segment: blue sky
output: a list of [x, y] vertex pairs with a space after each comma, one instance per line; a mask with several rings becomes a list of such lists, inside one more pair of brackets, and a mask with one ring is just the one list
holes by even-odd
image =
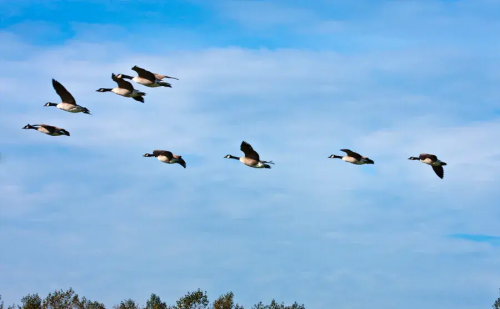
[[[0, 292], [7, 303], [18, 302], [23, 295], [36, 292], [44, 296], [55, 289], [73, 287], [77, 292], [110, 306], [129, 296], [142, 304], [154, 292], [170, 303], [189, 290], [205, 289], [212, 299], [232, 289], [238, 302], [248, 307], [261, 300], [297, 301], [312, 309], [403, 308], [474, 309], [491, 306], [500, 288], [499, 231], [500, 145], [496, 138], [500, 133], [500, 38], [499, 2], [488, 0], [427, 1], [222, 1], [127, 1], [118, 5], [109, 1], [0, 1], [0, 53], [2, 102], [0, 106], [0, 274]], [[171, 89], [151, 89], [135, 85], [147, 93], [144, 104], [112, 94], [94, 92], [101, 87], [115, 87], [110, 73], [136, 74], [129, 69], [135, 65], [180, 78]], [[42, 105], [59, 100], [50, 82], [55, 77], [94, 115], [71, 114]], [[222, 158], [227, 154], [240, 155], [239, 146], [243, 139], [252, 144], [264, 160], [276, 162], [271, 170], [256, 170]], [[356, 166], [326, 158], [346, 147], [374, 159], [374, 166]], [[443, 181], [429, 167], [406, 159], [429, 151], [448, 163]], [[184, 156], [188, 168], [167, 165], [142, 155], [155, 149], [167, 149]], [[53, 137], [20, 129], [28, 123], [48, 123], [68, 129], [72, 137]]]

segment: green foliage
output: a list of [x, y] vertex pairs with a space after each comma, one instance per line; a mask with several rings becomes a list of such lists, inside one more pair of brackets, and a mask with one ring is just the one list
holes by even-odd
[[494, 303], [492, 307], [492, 308], [496, 309], [500, 309], [500, 296]]
[[[0, 309], [4, 309], [4, 303], [0, 294]], [[9, 305], [11, 306], [7, 307], [7, 309], [15, 309], [15, 305]]]
[[254, 309], [266, 309], [266, 306], [260, 301], [260, 302], [256, 304], [251, 308]]
[[[111, 308], [116, 309], [244, 309], [244, 307], [236, 303], [235, 304], [233, 291], [221, 295], [210, 305], [206, 292], [199, 289], [193, 292], [189, 292], [178, 300], [175, 306], [169, 306], [161, 300], [159, 296], [153, 293], [147, 301], [145, 307], [142, 307], [132, 299], [126, 299]], [[0, 309], [106, 309], [104, 304], [94, 301], [89, 300], [85, 297], [80, 298], [70, 287], [67, 291], [57, 290], [48, 294], [46, 298], [42, 298], [37, 294], [29, 294], [21, 299], [21, 305], [16, 306], [12, 305], [6, 308], [0, 294]], [[300, 305], [296, 302], [289, 306], [285, 306], [284, 303], [278, 303], [273, 299], [269, 305], [265, 305], [261, 302], [253, 306], [252, 309], [305, 309], [304, 305]], [[500, 309], [500, 298], [495, 302], [494, 309]]]
[[278, 303], [273, 299], [270, 304], [271, 305], [265, 305], [261, 302], [258, 303], [253, 306], [252, 309], [305, 309], [305, 307], [303, 304], [299, 304], [296, 302], [295, 302], [290, 306], [284, 306], [286, 305], [282, 302], [281, 304]]
[[184, 296], [179, 299], [176, 303], [175, 309], [204, 309], [208, 307], [209, 303], [208, 298], [206, 294], [206, 292], [202, 292], [199, 288], [197, 291], [193, 292], [189, 292]]
[[[71, 288], [66, 291], [61, 290], [50, 293], [48, 295], [41, 303], [41, 309], [105, 309], [104, 304], [97, 302], [88, 300], [84, 297], [80, 300], [79, 296]], [[29, 301], [32, 305], [36, 306], [38, 296], [39, 295], [35, 294], [26, 296], [23, 300]], [[40, 309], [40, 307], [21, 307], [18, 309]]]
[[153, 293], [152, 295], [151, 293], [150, 299], [147, 301], [145, 309], [168, 309], [167, 305], [166, 303], [161, 301], [160, 297]]
[[242, 306], [238, 304], [234, 305], [234, 295], [231, 291], [227, 293], [222, 295], [217, 299], [214, 302], [212, 306], [213, 309], [244, 309], [243, 306]]
[[78, 296], [71, 287], [68, 291], [63, 291], [62, 289], [58, 291], [57, 290], [52, 293], [49, 293], [47, 297], [43, 300], [42, 305], [42, 309], [76, 309], [74, 305], [77, 301], [79, 303]]
[[84, 297], [82, 302], [83, 306], [83, 309], [106, 309], [104, 305], [105, 304], [100, 303], [96, 301], [90, 301], [86, 299]]
[[119, 305], [115, 305], [114, 308], [115, 309], [140, 309], [139, 305], [136, 302], [131, 299], [126, 299], [128, 300], [121, 301]]
[[25, 296], [21, 299], [22, 305], [17, 307], [20, 309], [42, 309], [42, 300], [39, 296], [38, 294], [30, 294], [26, 296]]

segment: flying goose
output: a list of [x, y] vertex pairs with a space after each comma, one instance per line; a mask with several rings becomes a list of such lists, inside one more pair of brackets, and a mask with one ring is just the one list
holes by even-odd
[[164, 150], [153, 150], [153, 154], [147, 153], [142, 156], [147, 157], [155, 157], [159, 160], [165, 163], [172, 164], [178, 163], [179, 164], [185, 168], [186, 168], [186, 163], [182, 158], [180, 155], [173, 154], [172, 152]]
[[173, 88], [170, 83], [162, 81], [163, 78], [173, 78], [164, 75], [156, 74], [158, 73], [153, 73], [137, 66], [135, 66], [131, 69], [137, 72], [139, 76], [134, 77], [128, 76], [130, 75], [119, 74], [118, 77], [132, 80], [137, 83], [149, 87], [157, 87], [161, 86]]
[[58, 95], [59, 95], [61, 99], [61, 103], [54, 103], [48, 102], [44, 105], [45, 107], [54, 106], [62, 110], [72, 113], [77, 113], [82, 112], [91, 115], [88, 109], [84, 107], [77, 105], [75, 100], [71, 93], [60, 83], [54, 79], [52, 79], [52, 83], [53, 87]]
[[139, 90], [134, 89], [131, 83], [127, 81], [122, 78], [118, 77], [113, 73], [112, 74], [112, 78], [118, 85], [118, 87], [112, 88], [101, 88], [95, 91], [98, 92], [112, 92], [121, 96], [126, 97], [132, 98], [137, 101], [144, 103], [144, 98], [142, 97], [146, 95], [146, 93], [138, 91]]
[[240, 150], [246, 155], [243, 157], [239, 157], [233, 156], [229, 154], [224, 157], [224, 158], [231, 159], [236, 159], [243, 163], [244, 164], [250, 167], [257, 168], [265, 168], [269, 169], [272, 167], [268, 164], [275, 164], [271, 161], [264, 161], [260, 160], [259, 155], [252, 147], [251, 145], [244, 141], [242, 141], [240, 148]]
[[21, 129], [33, 129], [51, 136], [56, 136], [65, 135], [70, 136], [70, 133], [66, 130], [65, 129], [54, 126], [43, 124], [38, 124], [32, 125], [28, 124]]
[[374, 164], [374, 161], [368, 158], [369, 157], [362, 156], [359, 154], [348, 149], [340, 149], [340, 151], [344, 152], [348, 155], [344, 156], [331, 155], [327, 158], [336, 158], [341, 159], [346, 162], [358, 165], [369, 164]]
[[447, 163], [439, 160], [436, 155], [423, 153], [418, 156], [420, 157], [411, 157], [407, 159], [412, 160], [418, 160], [421, 162], [432, 166], [432, 168], [436, 174], [439, 178], [443, 179], [444, 175], [444, 171], [443, 166], [447, 165]]

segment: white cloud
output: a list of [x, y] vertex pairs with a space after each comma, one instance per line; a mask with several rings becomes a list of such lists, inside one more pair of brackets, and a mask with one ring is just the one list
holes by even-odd
[[[215, 4], [221, 7], [220, 8], [223, 16], [233, 19], [246, 26], [252, 28], [266, 28], [274, 26], [295, 24], [296, 25], [316, 19], [315, 14], [309, 10], [292, 7], [288, 5], [281, 5], [274, 3], [263, 1], [223, 1]], [[255, 14], [248, 14], [251, 12], [255, 12]]]
[[[288, 49], [281, 50], [225, 48], [173, 52], [166, 56], [161, 51], [131, 52], [126, 44], [73, 41], [58, 47], [35, 47], [6, 32], [1, 37], [11, 48], [0, 62], [5, 75], [0, 77], [4, 103], [0, 117], [1, 150], [0, 195], [1, 246], [11, 248], [0, 260], [0, 264], [13, 266], [2, 270], [11, 286], [0, 285], [6, 299], [16, 301], [24, 294], [70, 286], [108, 304], [130, 296], [141, 302], [153, 291], [172, 301], [189, 289], [206, 288], [212, 298], [232, 288], [238, 301], [246, 304], [272, 298], [303, 302], [310, 308], [326, 308], [325, 304], [346, 308], [361, 308], [373, 303], [393, 309], [412, 299], [406, 307], [474, 308], [468, 301], [455, 302], [449, 294], [466, 295], [487, 306], [497, 291], [498, 247], [448, 238], [452, 233], [498, 234], [496, 204], [500, 170], [500, 148], [492, 138], [500, 133], [494, 100], [500, 92], [487, 85], [496, 81], [495, 69], [500, 60], [494, 51], [485, 59], [473, 49], [425, 48], [352, 54]], [[148, 89], [145, 104], [111, 94], [95, 93], [96, 88], [114, 86], [110, 73], [129, 73], [133, 64], [180, 78], [171, 89]], [[68, 113], [42, 105], [58, 98], [49, 80], [58, 79], [94, 116]], [[277, 162], [271, 170], [254, 170], [222, 157], [228, 153], [238, 155], [241, 140], [249, 141], [265, 160]], [[375, 166], [355, 166], [326, 157], [346, 147], [375, 159]], [[444, 180], [438, 179], [429, 166], [406, 159], [421, 152], [433, 152], [447, 163]], [[185, 169], [141, 156], [158, 147], [184, 155], [189, 168]], [[72, 137], [52, 138], [20, 127], [40, 121], [68, 128]], [[30, 89], [26, 90], [25, 77], [30, 75]], [[18, 279], [33, 273], [33, 281]], [[469, 97], [481, 98], [470, 103]]]

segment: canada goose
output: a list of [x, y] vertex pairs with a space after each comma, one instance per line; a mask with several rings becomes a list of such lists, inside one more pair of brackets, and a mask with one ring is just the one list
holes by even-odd
[[341, 159], [346, 162], [358, 165], [369, 164], [374, 164], [374, 161], [368, 158], [369, 157], [362, 156], [359, 154], [348, 149], [340, 149], [340, 151], [342, 151], [346, 153], [348, 155], [344, 156], [331, 155], [327, 158], [336, 158]]
[[178, 163], [179, 164], [185, 168], [186, 168], [186, 163], [182, 158], [180, 155], [173, 154], [172, 152], [164, 150], [154, 150], [152, 154], [148, 153], [147, 153], [142, 156], [147, 157], [155, 157], [159, 160], [165, 163], [172, 164]]
[[120, 78], [124, 78], [132, 80], [137, 83], [149, 87], [157, 87], [162, 86], [172, 88], [172, 86], [170, 83], [162, 81], [163, 78], [173, 78], [167, 76], [154, 73], [151, 72], [137, 66], [135, 66], [131, 69], [137, 72], [139, 76], [133, 77], [128, 75], [120, 74], [117, 76]]
[[274, 164], [274, 162], [270, 161], [264, 161], [260, 160], [259, 155], [252, 147], [251, 145], [244, 141], [242, 141], [240, 148], [240, 150], [246, 155], [243, 157], [239, 157], [233, 156], [229, 154], [224, 157], [224, 158], [231, 159], [236, 159], [243, 163], [244, 164], [250, 167], [257, 168], [265, 168], [269, 169], [272, 167], [268, 164]]
[[112, 88], [101, 88], [95, 91], [98, 92], [112, 92], [121, 96], [126, 97], [132, 98], [137, 101], [144, 103], [144, 98], [142, 97], [146, 95], [146, 93], [138, 91], [139, 90], [134, 89], [131, 83], [127, 81], [122, 78], [117, 77], [113, 72], [112, 74], [112, 78], [118, 85], [118, 87]]
[[54, 103], [48, 102], [44, 105], [45, 107], [54, 106], [62, 110], [72, 113], [77, 113], [82, 112], [91, 115], [88, 109], [84, 107], [77, 105], [75, 100], [71, 93], [60, 83], [54, 79], [52, 79], [52, 83], [53, 87], [58, 95], [59, 95], [61, 99], [61, 103]]
[[32, 125], [28, 124], [21, 129], [33, 129], [45, 134], [53, 136], [57, 136], [64, 135], [70, 136], [70, 133], [66, 130], [65, 129], [49, 125], [43, 124], [38, 124]]
[[443, 179], [444, 175], [444, 171], [443, 166], [447, 165], [447, 163], [439, 160], [436, 155], [423, 153], [418, 156], [420, 157], [411, 157], [407, 159], [412, 160], [418, 160], [421, 162], [426, 164], [431, 165], [434, 171], [439, 178]]

